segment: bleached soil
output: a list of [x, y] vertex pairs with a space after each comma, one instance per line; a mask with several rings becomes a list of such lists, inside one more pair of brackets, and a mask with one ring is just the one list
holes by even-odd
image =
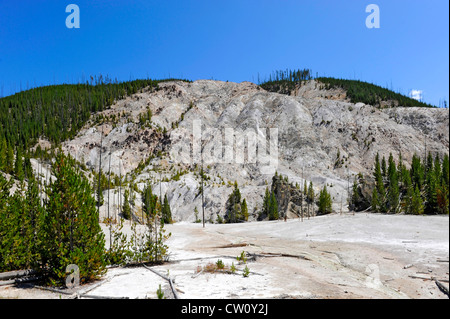
[[[166, 226], [167, 232], [173, 233], [167, 243], [170, 251], [170, 262], [151, 268], [157, 272], [172, 279], [179, 298], [185, 299], [208, 298], [403, 298], [447, 298], [431, 279], [436, 278], [448, 288], [449, 270], [449, 216], [417, 216], [364, 214], [330, 215], [301, 220], [276, 221], [221, 225], [215, 224], [195, 224], [184, 222]], [[160, 284], [167, 297], [172, 297], [169, 282], [143, 267], [110, 268], [100, 282], [80, 287], [80, 292], [101, 284], [86, 294], [107, 297], [156, 298], [156, 291]], [[67, 296], [28, 287], [0, 286], [0, 297], [7, 298], [67, 298]], [[237, 269], [235, 274], [199, 272], [208, 263], [215, 263], [220, 259], [228, 268], [233, 262]], [[250, 257], [246, 264], [251, 271], [248, 277], [242, 276], [245, 264], [241, 264], [235, 259], [243, 251], [259, 256], [254, 261]], [[102, 224], [108, 245], [109, 236], [107, 228]], [[130, 232], [130, 225], [124, 225], [124, 231]]]

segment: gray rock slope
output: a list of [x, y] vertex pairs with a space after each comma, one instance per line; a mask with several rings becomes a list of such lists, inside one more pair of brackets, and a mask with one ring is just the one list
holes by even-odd
[[[194, 221], [196, 206], [201, 218], [200, 171], [202, 159], [206, 178], [204, 187], [206, 219], [214, 222], [225, 213], [225, 203], [232, 190], [232, 185], [236, 180], [243, 196], [247, 200], [250, 220], [255, 220], [257, 212], [261, 209], [264, 191], [271, 183], [274, 172], [288, 177], [290, 182], [303, 186], [304, 180], [313, 182], [317, 194], [325, 184], [333, 197], [333, 210], [347, 210], [348, 187], [359, 172], [366, 176], [371, 175], [375, 154], [388, 157], [391, 151], [396, 159], [401, 151], [405, 163], [409, 163], [414, 153], [423, 155], [425, 150], [442, 155], [449, 152], [449, 109], [405, 108], [401, 107], [380, 109], [360, 103], [354, 104], [345, 101], [345, 93], [322, 91], [314, 81], [310, 81], [291, 96], [268, 92], [249, 82], [236, 83], [201, 80], [192, 83], [180, 82], [163, 82], [157, 91], [143, 91], [116, 103], [108, 110], [96, 115], [74, 139], [64, 143], [63, 149], [91, 169], [98, 170], [100, 147], [102, 142], [102, 171], [107, 174], [109, 170], [115, 175], [125, 177], [127, 181], [120, 190], [116, 187], [109, 192], [110, 214], [117, 215], [120, 198], [123, 202], [123, 188], [134, 186], [132, 208], [136, 216], [142, 215], [139, 191], [148, 183], [152, 184], [154, 193], [168, 196], [174, 220]], [[106, 216], [108, 201], [105, 190], [105, 203], [101, 209], [102, 216]], [[152, 114], [150, 123], [142, 120], [150, 110]]]

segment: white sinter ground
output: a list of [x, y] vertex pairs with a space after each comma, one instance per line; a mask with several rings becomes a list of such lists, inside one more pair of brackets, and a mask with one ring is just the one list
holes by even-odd
[[[172, 279], [179, 298], [398, 298], [448, 298], [438, 288], [432, 278], [436, 278], [448, 287], [449, 269], [449, 216], [416, 216], [363, 214], [336, 214], [300, 220], [277, 221], [219, 225], [207, 223], [204, 229], [201, 224], [182, 222], [166, 226], [166, 230], [173, 234], [167, 242], [170, 253], [170, 262], [150, 268]], [[80, 288], [81, 292], [101, 283], [85, 295], [111, 297], [156, 298], [156, 291], [160, 284], [167, 298], [173, 297], [167, 281], [144, 267], [128, 267], [124, 268], [110, 268], [101, 281]], [[25, 289], [9, 286], [0, 288], [0, 297], [23, 298], [59, 298], [59, 294], [33, 289]], [[237, 269], [236, 274], [198, 272], [209, 263], [215, 264], [219, 258], [228, 268], [233, 262]], [[243, 251], [264, 256], [240, 265], [236, 258]], [[243, 270], [246, 264], [251, 271], [248, 277], [243, 277]], [[107, 243], [109, 245], [108, 227], [102, 225]], [[126, 224], [122, 230], [131, 235], [130, 225]]]

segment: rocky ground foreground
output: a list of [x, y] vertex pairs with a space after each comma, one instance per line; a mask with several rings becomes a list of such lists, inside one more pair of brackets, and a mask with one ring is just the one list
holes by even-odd
[[[258, 222], [239, 224], [207, 224], [204, 229], [201, 224], [182, 222], [165, 227], [172, 235], [168, 242], [170, 253], [170, 261], [162, 265], [148, 268], [140, 267], [110, 268], [101, 281], [78, 288], [77, 292], [85, 298], [90, 296], [140, 298], [157, 298], [156, 291], [160, 285], [166, 297], [174, 297], [169, 282], [157, 274], [171, 279], [179, 299], [214, 298], [378, 298], [386, 299], [408, 298], [448, 298], [437, 286], [435, 278], [448, 289], [449, 271], [449, 216], [419, 216], [363, 214], [336, 214], [301, 220]], [[26, 285], [22, 287], [4, 286], [0, 288], [0, 298], [66, 298], [76, 296], [40, 290]], [[234, 274], [229, 271], [213, 271], [218, 260], [222, 261], [225, 270], [230, 270], [232, 263], [237, 268]], [[235, 258], [243, 252], [247, 258], [246, 265]], [[243, 274], [246, 266], [249, 271], [247, 278]], [[124, 231], [130, 232], [130, 226], [125, 224]], [[103, 227], [108, 240], [107, 228]]]

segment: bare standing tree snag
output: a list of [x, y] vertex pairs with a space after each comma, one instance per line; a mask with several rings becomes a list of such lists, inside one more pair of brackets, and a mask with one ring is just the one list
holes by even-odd
[[112, 155], [110, 150], [109, 163], [109, 168], [108, 187], [108, 212], [107, 210], [109, 227], [110, 239], [110, 248], [111, 250], [112, 236], [112, 220], [110, 216], [110, 194], [111, 182], [110, 184], [111, 178], [111, 159]]
[[98, 183], [97, 202], [97, 212], [100, 219], [100, 214], [99, 210], [101, 201], [101, 177], [102, 171], [101, 167], [102, 163], [102, 152], [103, 134], [103, 129], [102, 127], [102, 132], [100, 132], [101, 136], [100, 147], [99, 168], [98, 179]]
[[205, 220], [204, 203], [204, 178], [203, 173], [204, 175], [203, 166], [203, 145], [201, 148], [201, 183], [202, 201], [202, 214], [203, 228], [205, 228]]
[[118, 208], [118, 217], [120, 216], [121, 210], [121, 204], [122, 206], [121, 199], [121, 187], [122, 183], [121, 166], [121, 159], [119, 162], [119, 189]]

